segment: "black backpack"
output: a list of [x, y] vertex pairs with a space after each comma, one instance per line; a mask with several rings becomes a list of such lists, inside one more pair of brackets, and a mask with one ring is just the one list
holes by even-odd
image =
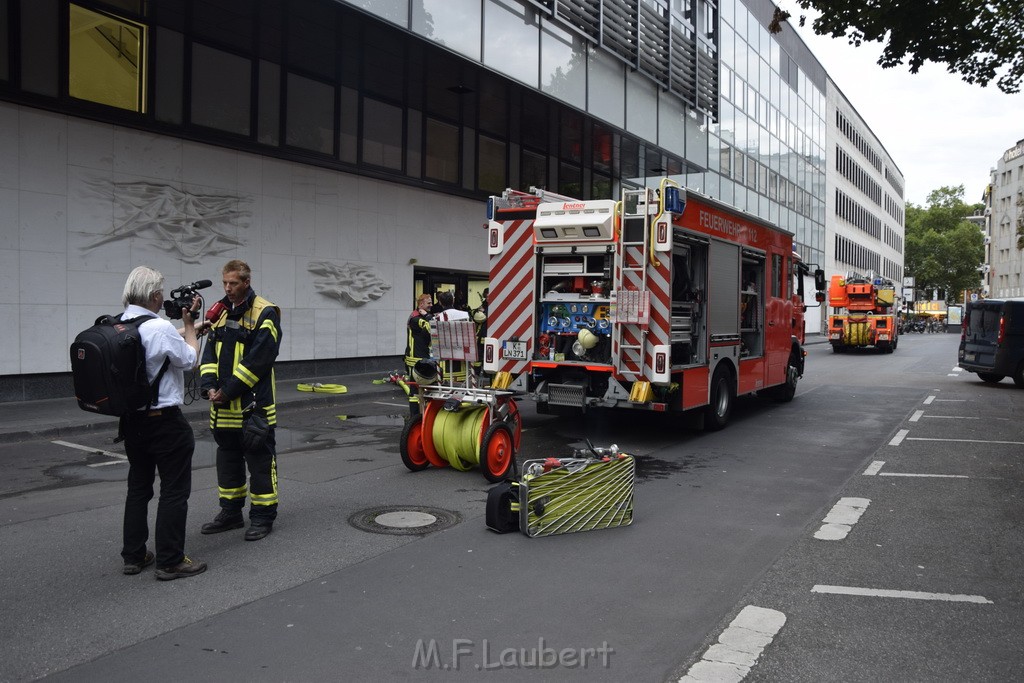
[[90, 412], [119, 417], [132, 411], [146, 408], [155, 401], [159, 383], [170, 361], [166, 359], [154, 382], [150, 384], [146, 372], [145, 353], [138, 327], [152, 316], [141, 316], [123, 321], [117, 316], [104, 315], [97, 319], [94, 325], [78, 334], [70, 348], [70, 358], [75, 394], [80, 408]]

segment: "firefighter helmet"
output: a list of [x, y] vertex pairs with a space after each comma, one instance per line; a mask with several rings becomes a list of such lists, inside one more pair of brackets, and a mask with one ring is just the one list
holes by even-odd
[[425, 386], [436, 383], [438, 379], [438, 368], [436, 362], [429, 360], [419, 360], [413, 367], [412, 374], [412, 378], [417, 384]]
[[583, 348], [588, 350], [596, 346], [599, 341], [599, 337], [588, 329], [581, 329], [578, 334], [578, 341]]

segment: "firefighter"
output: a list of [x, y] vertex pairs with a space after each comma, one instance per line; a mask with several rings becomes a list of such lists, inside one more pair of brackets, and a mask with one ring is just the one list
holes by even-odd
[[[430, 358], [431, 354], [431, 330], [430, 323], [433, 318], [432, 310], [432, 298], [430, 294], [424, 293], [417, 298], [415, 310], [410, 314], [407, 323], [407, 342], [404, 361], [407, 369], [407, 375], [410, 381], [415, 381], [414, 368], [418, 362]], [[420, 410], [418, 392], [406, 389], [409, 397], [409, 403], [410, 415], [415, 416], [419, 414]]]
[[489, 292], [489, 287], [484, 289], [481, 295], [481, 304], [472, 313], [472, 318], [476, 327], [477, 356], [477, 360], [473, 365], [478, 382], [482, 374], [482, 367], [484, 340], [487, 335], [488, 298]]
[[[281, 341], [280, 308], [257, 294], [250, 288], [251, 270], [245, 262], [233, 259], [223, 267], [223, 283], [226, 296], [219, 302], [224, 309], [212, 325], [200, 368], [202, 395], [211, 401], [210, 423], [218, 447], [216, 457], [220, 511], [214, 520], [200, 528], [203, 534], [217, 533], [244, 527], [243, 512], [246, 496], [250, 498], [250, 526], [243, 537], [248, 541], [260, 540], [270, 533], [277, 515], [278, 499], [275, 441], [276, 409], [273, 365], [278, 355]], [[245, 477], [248, 466], [249, 486]]]

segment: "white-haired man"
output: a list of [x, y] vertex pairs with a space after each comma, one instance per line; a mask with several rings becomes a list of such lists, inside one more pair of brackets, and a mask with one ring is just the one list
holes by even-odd
[[[206, 563], [190, 559], [184, 552], [188, 499], [191, 491], [192, 459], [195, 444], [194, 435], [180, 408], [184, 400], [184, 370], [196, 367], [199, 348], [195, 325], [190, 311], [182, 310], [183, 329], [177, 330], [170, 321], [157, 316], [164, 303], [163, 291], [164, 279], [160, 272], [145, 266], [139, 266], [130, 272], [124, 287], [122, 320], [150, 317], [138, 327], [146, 358], [146, 368], [150, 382], [159, 381], [153, 402], [147, 408], [133, 412], [122, 418], [121, 426], [129, 467], [123, 529], [123, 574], [134, 575], [156, 562], [155, 576], [162, 581], [193, 576], [206, 571]], [[155, 553], [147, 549], [148, 529], [148, 504], [154, 494], [155, 472], [160, 474], [160, 490], [155, 529]], [[192, 308], [196, 310], [202, 301], [197, 296]]]

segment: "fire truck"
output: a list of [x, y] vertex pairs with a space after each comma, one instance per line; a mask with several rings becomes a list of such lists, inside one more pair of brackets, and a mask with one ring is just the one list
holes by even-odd
[[873, 347], [883, 353], [891, 353], [896, 350], [898, 343], [898, 326], [895, 285], [891, 280], [852, 272], [845, 275], [833, 275], [830, 281], [828, 294], [829, 304], [834, 310], [829, 317], [829, 340], [835, 353], [839, 353], [850, 349]]
[[[624, 189], [620, 200], [580, 201], [531, 188], [530, 192], [509, 190], [488, 200], [488, 248], [490, 268], [488, 335], [483, 342], [483, 369], [493, 385], [533, 397], [539, 412], [577, 412], [596, 407], [690, 412], [705, 429], [718, 430], [727, 424], [736, 396], [760, 393], [791, 401], [804, 368], [804, 275], [810, 270], [793, 251], [793, 234], [765, 221], [663, 179], [658, 188]], [[815, 270], [816, 286], [823, 301], [824, 272]]]

